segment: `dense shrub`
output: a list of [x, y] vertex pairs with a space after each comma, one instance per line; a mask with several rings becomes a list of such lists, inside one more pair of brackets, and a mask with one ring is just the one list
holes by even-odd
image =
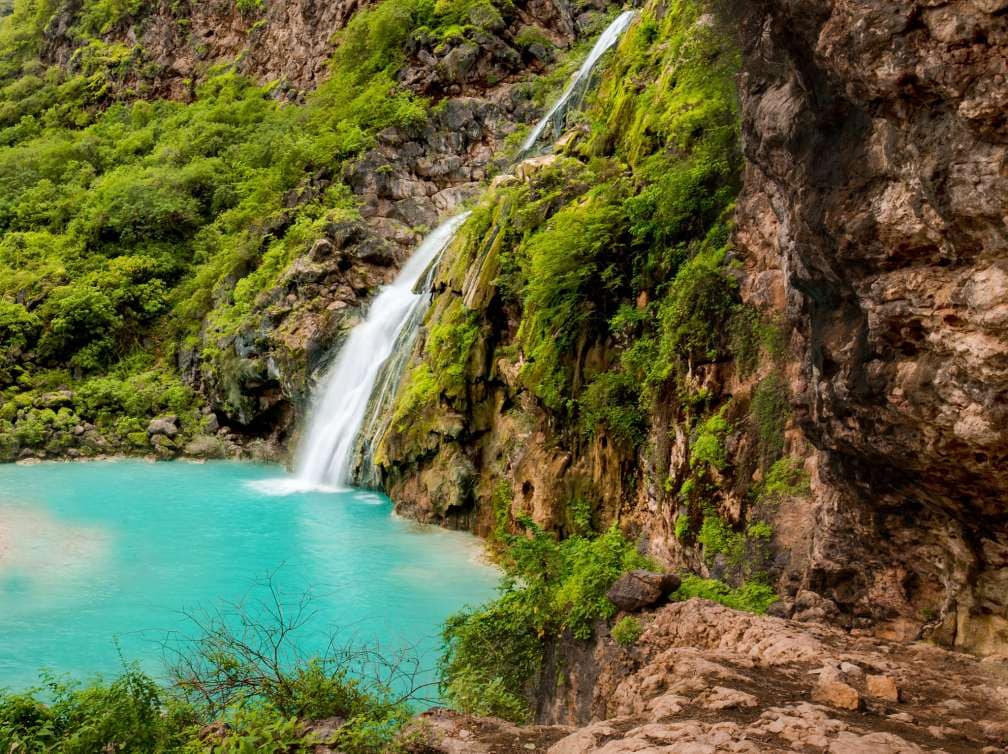
[[530, 685], [542, 662], [543, 639], [556, 639], [568, 632], [577, 639], [590, 638], [595, 620], [611, 618], [616, 608], [605, 595], [612, 583], [625, 571], [652, 566], [615, 527], [594, 539], [576, 536], [560, 541], [525, 520], [526, 533], [507, 537], [507, 548], [503, 556], [507, 577], [500, 598], [482, 607], [462, 612], [448, 619], [445, 628], [445, 650], [441, 665], [443, 694], [460, 709], [498, 715], [515, 720], [523, 719], [527, 714]]
[[762, 614], [778, 597], [771, 587], [756, 580], [751, 581], [738, 588], [732, 588], [717, 579], [706, 579], [693, 575], [687, 575], [682, 581], [680, 588], [672, 595], [672, 599], [681, 600], [698, 597], [715, 601], [735, 609]]

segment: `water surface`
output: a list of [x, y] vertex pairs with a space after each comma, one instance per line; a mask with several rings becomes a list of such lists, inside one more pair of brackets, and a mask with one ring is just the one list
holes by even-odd
[[158, 676], [162, 671], [160, 643], [170, 631], [191, 628], [183, 612], [266, 594], [262, 579], [269, 574], [287, 595], [296, 597], [310, 588], [317, 615], [302, 633], [309, 651], [320, 648], [331, 633], [366, 642], [378, 640], [389, 646], [418, 642], [432, 664], [440, 624], [446, 616], [466, 604], [480, 603], [492, 595], [499, 575], [482, 561], [477, 539], [466, 535], [418, 525], [392, 516], [390, 501], [377, 493], [353, 490], [272, 496], [259, 482], [279, 476], [277, 467], [223, 462], [200, 464], [120, 461], [96, 463], [48, 463], [31, 466], [0, 466], [0, 687], [25, 688], [36, 682], [41, 667], [80, 677], [115, 674], [121, 667], [120, 654]]

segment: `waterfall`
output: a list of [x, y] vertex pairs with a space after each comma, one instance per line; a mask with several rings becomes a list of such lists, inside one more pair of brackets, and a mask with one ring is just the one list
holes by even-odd
[[[353, 328], [334, 362], [324, 375], [309, 414], [310, 422], [299, 447], [296, 466], [297, 481], [303, 487], [349, 484], [354, 445], [385, 364], [396, 351], [405, 329], [411, 341], [428, 303], [430, 275], [418, 286], [469, 213], [464, 211], [444, 222], [426, 237], [390, 285], [384, 288], [374, 300], [363, 322]], [[379, 388], [386, 394], [396, 389], [398, 379], [387, 371]], [[375, 397], [379, 405], [387, 403], [384, 395]]]
[[530, 152], [540, 139], [547, 126], [551, 126], [553, 134], [558, 137], [564, 127], [567, 115], [571, 108], [579, 106], [588, 88], [596, 64], [603, 54], [616, 43], [636, 15], [636, 11], [629, 10], [620, 14], [603, 32], [561, 96], [547, 113], [536, 125], [523, 144], [519, 153], [519, 158]]
[[[255, 485], [278, 494], [322, 487], [352, 484], [353, 465], [360, 452], [366, 476], [372, 476], [369, 453], [388, 425], [388, 414], [427, 307], [437, 260], [470, 212], [462, 212], [445, 221], [426, 237], [392, 283], [381, 291], [372, 303], [364, 321], [354, 327], [332, 365], [323, 376], [309, 411], [310, 421], [297, 451], [295, 480], [271, 480]], [[599, 58], [617, 42], [636, 14], [628, 10], [617, 17], [602, 34], [560, 98], [534, 128], [518, 155], [518, 160], [536, 146], [548, 124], [557, 135], [562, 130], [568, 111], [582, 101]]]

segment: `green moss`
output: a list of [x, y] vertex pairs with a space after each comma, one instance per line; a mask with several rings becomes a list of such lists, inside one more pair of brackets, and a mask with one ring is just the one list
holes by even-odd
[[724, 555], [729, 565], [737, 568], [744, 560], [746, 553], [746, 538], [744, 534], [736, 531], [713, 510], [707, 510], [704, 515], [703, 521], [696, 541], [703, 547], [704, 558], [710, 563], [719, 555]]
[[700, 426], [690, 448], [690, 462], [692, 469], [705, 465], [718, 470], [722, 470], [727, 462], [725, 439], [731, 428], [724, 415], [727, 408], [723, 407], [719, 412], [708, 417]]
[[265, 0], [235, 0], [235, 4], [239, 11], [244, 15], [253, 15], [261, 12], [265, 6]]
[[784, 354], [786, 339], [784, 328], [778, 324], [767, 320], [755, 310], [747, 306], [739, 306], [732, 318], [729, 327], [730, 334], [729, 347], [736, 364], [740, 377], [746, 377], [757, 369], [765, 355], [776, 363]]
[[769, 469], [762, 483], [758, 488], [758, 500], [773, 502], [785, 497], [806, 495], [810, 489], [809, 478], [800, 461], [787, 457], [778, 459]]
[[637, 618], [628, 615], [620, 619], [613, 627], [611, 631], [612, 638], [619, 644], [624, 647], [629, 647], [635, 645], [643, 632], [643, 628]]
[[550, 409], [567, 410], [573, 375], [569, 356], [576, 350], [578, 337], [598, 321], [599, 291], [604, 290], [608, 266], [619, 254], [623, 215], [620, 207], [611, 201], [613, 191], [620, 191], [617, 187], [604, 186], [594, 190], [582, 201], [566, 206], [551, 217], [536, 234], [530, 236], [520, 252], [524, 261], [523, 317], [518, 336], [528, 360], [522, 371], [523, 380]]
[[738, 588], [732, 588], [715, 579], [704, 579], [695, 575], [688, 575], [682, 578], [681, 586], [671, 597], [675, 600], [683, 600], [698, 597], [711, 600], [735, 609], [760, 614], [764, 613], [771, 604], [777, 600], [777, 596], [771, 587], [757, 581], [751, 581]]
[[761, 459], [765, 465], [770, 465], [782, 455], [784, 448], [784, 430], [790, 414], [790, 398], [788, 389], [782, 378], [776, 373], [767, 377], [758, 384], [753, 394], [751, 404], [751, 414], [756, 431]]
[[627, 448], [636, 447], [646, 438], [647, 412], [642, 408], [640, 387], [629, 373], [621, 371], [600, 373], [591, 380], [578, 400], [581, 429], [586, 436], [593, 437], [602, 429], [608, 432], [618, 443]]
[[690, 535], [691, 529], [691, 522], [689, 516], [684, 514], [681, 514], [676, 517], [674, 530], [675, 536], [680, 540], [685, 540]]

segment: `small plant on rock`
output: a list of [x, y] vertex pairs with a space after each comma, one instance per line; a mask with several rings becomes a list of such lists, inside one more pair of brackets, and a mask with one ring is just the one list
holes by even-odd
[[613, 639], [619, 644], [624, 647], [629, 647], [635, 645], [643, 632], [643, 628], [639, 620], [633, 616], [628, 615], [620, 619], [613, 627], [611, 633]]

